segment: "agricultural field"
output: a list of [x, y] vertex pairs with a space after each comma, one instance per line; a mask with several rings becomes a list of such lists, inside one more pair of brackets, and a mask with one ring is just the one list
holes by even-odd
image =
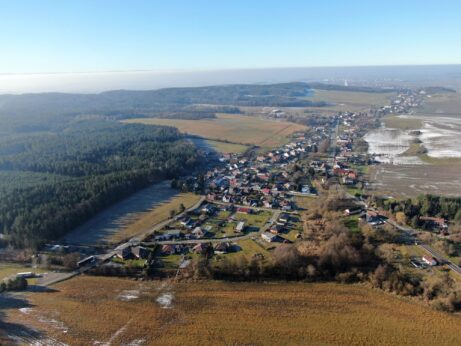
[[455, 196], [461, 195], [461, 178], [459, 174], [461, 168], [461, 164], [455, 162], [441, 166], [434, 164], [406, 165], [382, 165], [372, 168], [370, 174], [371, 186], [367, 193], [377, 193], [398, 198], [410, 198], [427, 193], [438, 195]]
[[[216, 119], [191, 120], [171, 119], [147, 118], [126, 120], [125, 122], [132, 123], [139, 123], [151, 125], [159, 125], [174, 126], [184, 133], [200, 136], [207, 139], [216, 140], [225, 140], [234, 143], [248, 145], [255, 145], [263, 147], [276, 147], [282, 145], [288, 141], [288, 138], [292, 133], [305, 130], [306, 126], [292, 123], [264, 119], [254, 116], [250, 116], [223, 114], [218, 114]], [[219, 145], [218, 150], [224, 150], [223, 145]]]
[[392, 98], [396, 96], [396, 93], [374, 93], [362, 92], [342, 91], [320, 90], [315, 90], [313, 95], [306, 98], [313, 101], [325, 101], [334, 104], [333, 106], [318, 108], [319, 112], [323, 108], [338, 111], [363, 111], [378, 106], [383, 106], [389, 104]]
[[231, 283], [212, 281], [193, 283], [176, 283], [164, 281], [139, 282], [115, 278], [82, 276], [56, 285], [54, 291], [28, 294], [23, 300], [5, 310], [5, 322], [16, 325], [14, 334], [21, 332], [19, 325], [25, 330], [36, 329], [35, 340], [55, 340], [74, 345], [104, 344], [159, 345], [245, 344], [260, 345], [317, 344], [346, 345], [453, 345], [461, 343], [460, 333], [461, 317], [432, 310], [419, 302], [401, 298], [359, 285], [345, 285], [330, 283]]
[[429, 97], [425, 98], [423, 106], [419, 109], [416, 114], [436, 116], [446, 116], [458, 118], [461, 117], [461, 95], [460, 91], [455, 93], [438, 93]]

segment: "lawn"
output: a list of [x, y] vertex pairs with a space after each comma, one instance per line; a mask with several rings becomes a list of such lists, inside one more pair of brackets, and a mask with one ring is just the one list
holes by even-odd
[[[256, 116], [250, 116], [223, 114], [218, 114], [216, 119], [191, 120], [148, 118], [126, 120], [126, 122], [133, 123], [141, 123], [145, 124], [173, 126], [178, 128], [181, 132], [199, 136], [209, 139], [216, 140], [223, 140], [246, 145], [251, 144], [263, 147], [276, 147], [288, 142], [287, 138], [293, 133], [297, 131], [302, 131], [307, 128], [302, 125], [286, 122], [263, 119]], [[220, 145], [223, 151], [223, 145]]]
[[37, 268], [33, 268], [29, 266], [14, 263], [0, 262], [0, 281], [16, 274], [20, 272], [31, 272], [40, 273], [45, 272], [42, 270]]
[[192, 193], [182, 193], [159, 205], [150, 211], [139, 213], [133, 219], [133, 220], [122, 228], [116, 233], [111, 236], [110, 241], [114, 243], [117, 243], [135, 236], [138, 236], [151, 230], [154, 225], [166, 220], [170, 217], [170, 211], [174, 210], [178, 211], [181, 203], [187, 208], [191, 207], [200, 200], [200, 196]]
[[[109, 344], [182, 345], [362, 345], [456, 345], [461, 343], [460, 327], [461, 317], [434, 311], [420, 303], [368, 288], [362, 285], [343, 285], [331, 283], [230, 283], [211, 281], [192, 283], [174, 283], [163, 281], [139, 282], [115, 278], [82, 276], [56, 285], [57, 292], [32, 293], [28, 296], [33, 308], [23, 313], [17, 309], [6, 310], [8, 321], [46, 331], [53, 339], [73, 345]], [[169, 308], [162, 308], [156, 300], [160, 298], [173, 300]]]

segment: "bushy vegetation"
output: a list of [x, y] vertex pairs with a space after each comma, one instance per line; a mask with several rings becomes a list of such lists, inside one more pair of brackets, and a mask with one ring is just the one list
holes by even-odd
[[2, 293], [8, 291], [21, 291], [27, 289], [28, 285], [28, 283], [26, 279], [22, 277], [14, 277], [0, 282], [0, 293]]
[[440, 217], [452, 221], [461, 221], [461, 198], [457, 197], [446, 197], [431, 195], [421, 195], [415, 199], [395, 200], [375, 199], [376, 204], [380, 207], [394, 213], [402, 212], [413, 227], [420, 227], [425, 225], [419, 219], [420, 216]]

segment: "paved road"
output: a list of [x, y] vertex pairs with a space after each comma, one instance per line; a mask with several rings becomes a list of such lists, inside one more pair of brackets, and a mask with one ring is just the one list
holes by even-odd
[[219, 205], [229, 206], [233, 206], [239, 208], [246, 208], [258, 211], [260, 211], [260, 210], [272, 212], [277, 211], [289, 214], [296, 214], [299, 212], [295, 211], [283, 211], [279, 209], [268, 208], [262, 207], [254, 207], [246, 205], [235, 204], [227, 202], [217, 201], [208, 201], [209, 203]]
[[[426, 251], [439, 261], [445, 264], [451, 269], [457, 273], [461, 275], [461, 267], [452, 262], [448, 259], [442, 253], [430, 246], [424, 243], [419, 242], [417, 245]], [[409, 237], [412, 233], [417, 232], [413, 228], [405, 226], [401, 226], [392, 220], [389, 219], [385, 221], [399, 230], [406, 233]]]

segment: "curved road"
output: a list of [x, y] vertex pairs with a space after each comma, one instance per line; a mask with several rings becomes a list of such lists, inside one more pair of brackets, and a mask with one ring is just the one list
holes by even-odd
[[[440, 262], [444, 263], [445, 264], [451, 269], [455, 272], [461, 275], [461, 267], [452, 262], [448, 259], [442, 253], [428, 245], [420, 242], [417, 245], [423, 249], [430, 254]], [[387, 223], [393, 226], [397, 229], [401, 231], [406, 233], [410, 237], [411, 233], [416, 232], [415, 230], [409, 227], [405, 227], [398, 224], [392, 220], [387, 219], [386, 222]]]

